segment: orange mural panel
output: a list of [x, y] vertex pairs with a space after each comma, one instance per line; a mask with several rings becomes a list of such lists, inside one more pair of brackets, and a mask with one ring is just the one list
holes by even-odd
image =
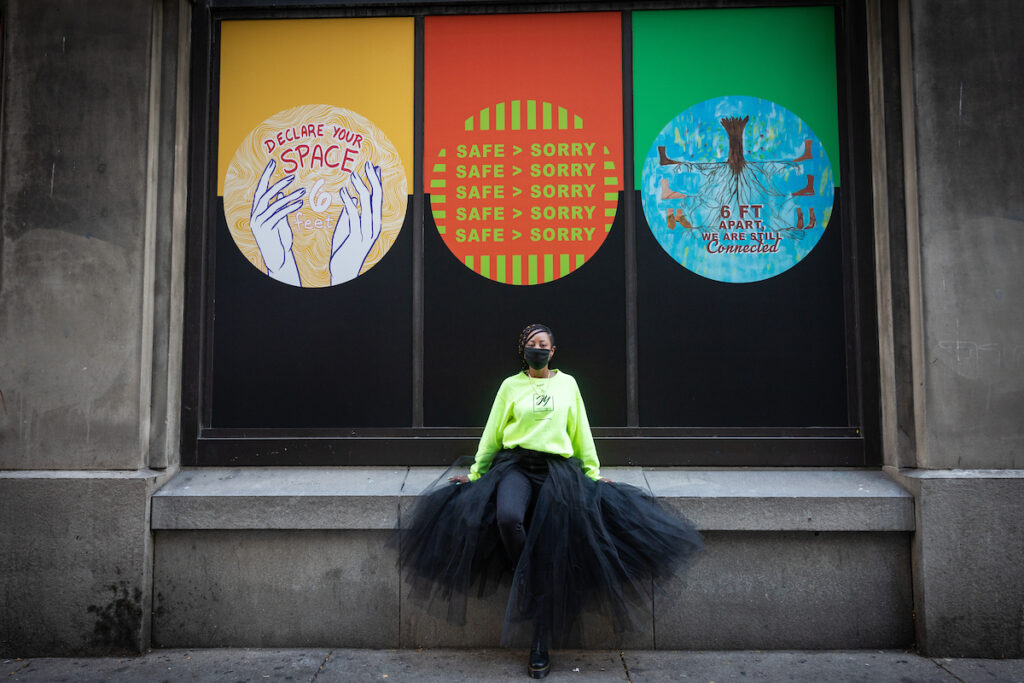
[[540, 284], [564, 277], [583, 265], [600, 248], [613, 224], [622, 187], [621, 21], [619, 13], [583, 13], [575, 14], [427, 17], [425, 29], [425, 175], [432, 216], [441, 237], [455, 257], [476, 272], [494, 281], [518, 285]]

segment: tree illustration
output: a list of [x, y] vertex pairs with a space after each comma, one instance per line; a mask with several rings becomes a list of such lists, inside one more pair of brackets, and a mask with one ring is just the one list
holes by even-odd
[[683, 161], [669, 157], [665, 147], [658, 147], [660, 166], [671, 173], [690, 172], [701, 174], [703, 180], [698, 193], [687, 195], [669, 189], [667, 180], [662, 181], [662, 200], [688, 197], [694, 200], [693, 208], [701, 208], [700, 215], [707, 217], [707, 221], [685, 225], [696, 230], [718, 230], [721, 223], [715, 218], [720, 207], [768, 203], [771, 209], [765, 228], [780, 233], [792, 239], [802, 239], [803, 231], [814, 226], [815, 220], [812, 210], [810, 223], [805, 223], [803, 212], [796, 204], [793, 197], [814, 195], [813, 176], [807, 175], [808, 186], [797, 192], [786, 191], [780, 184], [789, 171], [798, 171], [803, 160], [810, 158], [811, 140], [806, 141], [805, 155], [794, 160], [752, 160], [745, 157], [744, 133], [750, 120], [749, 115], [742, 118], [734, 116], [722, 118], [718, 121], [727, 134], [728, 154], [724, 161], [700, 162]]

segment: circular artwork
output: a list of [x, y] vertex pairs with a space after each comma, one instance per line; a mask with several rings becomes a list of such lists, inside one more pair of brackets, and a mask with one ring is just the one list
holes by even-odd
[[300, 287], [324, 287], [347, 282], [373, 267], [391, 247], [401, 230], [407, 206], [407, 183], [401, 159], [391, 141], [371, 121], [348, 109], [320, 104], [296, 106], [273, 115], [251, 131], [235, 153], [225, 175], [224, 206], [228, 227], [237, 247], [252, 265], [276, 280]]
[[643, 165], [641, 192], [644, 213], [655, 239], [676, 262], [698, 275], [721, 282], [742, 283], [761, 281], [783, 273], [801, 261], [816, 246], [831, 218], [835, 189], [831, 165], [823, 146], [812, 130], [795, 114], [771, 101], [749, 96], [726, 96], [703, 101], [673, 118], [655, 139]]
[[556, 104], [532, 99], [501, 102], [474, 112], [457, 128], [438, 136], [439, 149], [427, 171], [431, 213], [441, 238], [453, 255], [470, 270], [494, 281], [514, 285], [542, 284], [569, 275], [591, 258], [603, 244], [614, 221], [622, 184], [616, 157], [601, 139], [600, 132], [586, 126], [582, 117]]

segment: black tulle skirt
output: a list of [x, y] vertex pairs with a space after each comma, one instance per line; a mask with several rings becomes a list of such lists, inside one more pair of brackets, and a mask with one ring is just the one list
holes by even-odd
[[[455, 485], [447, 482], [448, 472], [422, 494], [396, 537], [407, 582], [411, 584], [410, 597], [433, 614], [456, 624], [465, 624], [467, 597], [491, 594], [509, 573], [512, 577], [501, 642], [504, 646], [528, 643], [536, 628], [544, 632], [556, 648], [574, 633], [583, 612], [597, 611], [607, 615], [616, 634], [638, 626], [638, 617], [650, 608], [650, 594], [657, 580], [676, 573], [703, 544], [693, 524], [663, 506], [646, 492], [632, 485], [593, 481], [584, 474], [577, 459], [513, 450], [497, 454], [489, 471], [474, 483]], [[496, 518], [496, 494], [501, 478], [516, 468], [537, 475], [537, 458], [544, 459], [547, 472], [536, 491], [526, 521], [526, 542], [517, 563], [512, 562], [501, 543]]]

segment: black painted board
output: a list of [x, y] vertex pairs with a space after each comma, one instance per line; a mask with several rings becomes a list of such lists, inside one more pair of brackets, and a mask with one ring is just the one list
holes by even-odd
[[551, 366], [573, 375], [580, 387], [592, 426], [620, 426], [626, 423], [624, 222], [621, 208], [599, 251], [575, 272], [547, 284], [513, 285], [494, 282], [468, 269], [448, 250], [437, 231], [430, 213], [426, 212], [424, 246], [424, 416], [426, 426], [483, 426], [501, 380], [519, 371], [516, 350], [518, 334], [529, 323], [544, 323], [555, 332], [557, 350]]
[[815, 248], [789, 271], [757, 283], [726, 283], [704, 278], [679, 265], [657, 243], [641, 210], [637, 210], [638, 308], [638, 373], [640, 426], [653, 427], [777, 427], [848, 426], [842, 247], [842, 209], [838, 187], [831, 221]]
[[325, 288], [297, 288], [275, 281], [254, 268], [236, 248], [224, 220], [222, 201], [218, 199], [212, 366], [212, 427], [280, 427], [285, 428], [410, 427], [412, 417], [412, 212], [408, 212], [401, 233], [387, 254], [370, 270], [347, 283]]

